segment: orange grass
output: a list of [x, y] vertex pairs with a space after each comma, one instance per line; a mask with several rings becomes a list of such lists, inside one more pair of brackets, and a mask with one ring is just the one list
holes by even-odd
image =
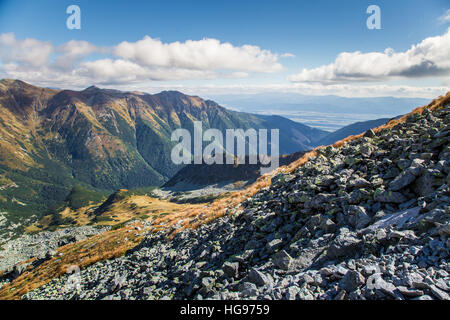
[[140, 243], [142, 239], [141, 232], [135, 230], [135, 225], [131, 225], [115, 230], [106, 232], [92, 237], [76, 243], [66, 245], [59, 248], [55, 256], [33, 269], [26, 271], [12, 282], [12, 283], [0, 288], [0, 300], [20, 299], [20, 297], [29, 291], [39, 287], [64, 274], [70, 266], [75, 265], [81, 268], [88, 266], [98, 261], [118, 257], [122, 255]]

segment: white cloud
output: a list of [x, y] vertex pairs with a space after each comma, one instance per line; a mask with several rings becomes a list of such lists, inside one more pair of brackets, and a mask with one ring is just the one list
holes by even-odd
[[133, 75], [135, 77], [139, 77], [145, 74], [145, 69], [137, 64], [132, 62], [119, 59], [114, 60], [110, 59], [102, 59], [100, 60], [83, 62], [80, 67], [78, 71], [82, 74], [89, 75], [95, 78], [100, 79], [118, 78], [129, 75]]
[[100, 51], [100, 48], [86, 41], [82, 41], [72, 40], [58, 47], [57, 51], [62, 52], [65, 54], [75, 57], [83, 57], [87, 56], [92, 53]]
[[450, 9], [449, 9], [441, 16], [440, 16], [438, 20], [442, 23], [446, 23], [450, 22]]
[[34, 39], [16, 40], [14, 33], [4, 33], [0, 35], [0, 58], [3, 64], [16, 63], [24, 64], [29, 67], [38, 67], [47, 63], [48, 63], [50, 56], [54, 49], [53, 44]]
[[149, 68], [128, 60], [118, 59], [102, 59], [100, 60], [81, 62], [80, 67], [77, 71], [79, 75], [90, 79], [94, 79], [96, 83], [115, 83], [126, 83], [153, 80], [152, 81], [186, 79], [211, 79], [217, 76], [213, 71], [192, 70], [177, 68]]
[[290, 76], [289, 80], [293, 82], [306, 82], [337, 83], [369, 81], [384, 81], [394, 79], [415, 79], [425, 77], [444, 77], [450, 75], [450, 27], [446, 33], [440, 36], [427, 38], [417, 45], [413, 45], [410, 49], [404, 52], [396, 52], [392, 49], [388, 48], [383, 52], [377, 52], [363, 53], [358, 51], [354, 52], [344, 52], [339, 55], [333, 63], [312, 69], [304, 69], [298, 74]]
[[[112, 47], [99, 47], [86, 41], [72, 40], [57, 47], [48, 42], [33, 39], [17, 40], [13, 33], [0, 34], [0, 77], [17, 78], [39, 84], [44, 83], [59, 87], [82, 83], [87, 86], [93, 83], [100, 84], [123, 84], [150, 81], [179, 80], [230, 78], [239, 78], [248, 77], [250, 73], [269, 73], [282, 71], [283, 67], [279, 61], [279, 55], [252, 45], [234, 46], [229, 43], [223, 43], [215, 39], [205, 39], [197, 41], [189, 40], [183, 43], [179, 42], [166, 43], [148, 36], [136, 42], [124, 42]], [[99, 54], [100, 58], [92, 59], [94, 53]]]
[[[417, 67], [425, 58], [439, 76], [443, 86], [448, 86], [450, 77], [439, 73], [450, 68], [449, 57], [449, 31], [444, 35], [427, 39], [403, 53], [396, 53], [391, 50], [379, 53], [344, 53], [331, 65], [304, 71], [292, 82], [273, 84], [267, 84], [271, 72], [281, 71], [283, 67], [278, 60], [294, 56], [288, 53], [279, 55], [255, 46], [244, 45], [239, 47], [212, 39], [193, 41], [166, 43], [148, 37], [133, 43], [123, 42], [115, 46], [106, 48], [84, 41], [70, 41], [59, 46], [35, 39], [18, 40], [13, 33], [0, 34], [0, 78], [15, 78], [41, 86], [80, 89], [96, 84], [108, 88], [153, 92], [165, 89], [176, 89], [194, 94], [227, 93], [235, 93], [294, 92], [312, 95], [334, 94], [344, 96], [364, 96], [435, 97], [448, 91], [448, 87], [381, 84], [370, 84], [360, 81], [386, 80], [396, 77], [411, 77], [415, 71], [417, 77], [432, 73], [425, 68], [425, 72]], [[265, 73], [263, 77], [255, 78], [261, 85], [252, 85], [250, 80], [236, 80], [254, 76], [256, 72]], [[189, 80], [182, 84], [171, 80]], [[210, 79], [224, 79], [215, 82]]]
[[72, 69], [76, 63], [80, 61], [84, 58], [96, 52], [106, 52], [107, 50], [98, 47], [86, 41], [72, 40], [58, 47], [55, 51], [60, 54], [56, 59], [54, 63], [54, 66], [66, 71]]
[[256, 46], [248, 45], [237, 47], [229, 43], [222, 43], [218, 40], [214, 39], [205, 39], [197, 41], [189, 40], [183, 43], [179, 42], [164, 43], [157, 39], [146, 36], [143, 39], [133, 43], [127, 42], [123, 42], [116, 46], [114, 51], [116, 56], [135, 62], [143, 66], [203, 70], [218, 70], [222, 69], [252, 72], [275, 72], [282, 71], [283, 67], [278, 61], [278, 55], [274, 54], [267, 50], [263, 50]]
[[245, 72], [241, 72], [237, 71], [238, 72], [229, 73], [225, 75], [229, 78], [246, 78], [250, 75], [249, 74]]

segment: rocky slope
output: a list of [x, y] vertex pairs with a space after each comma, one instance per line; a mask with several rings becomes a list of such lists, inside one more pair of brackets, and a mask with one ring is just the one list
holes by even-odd
[[[49, 259], [56, 254], [56, 249], [69, 243], [80, 241], [94, 235], [102, 233], [109, 229], [108, 227], [98, 228], [87, 226], [82, 227], [68, 228], [58, 230], [54, 232], [43, 232], [32, 235], [26, 235], [10, 241], [5, 244], [0, 252], [0, 268], [3, 272], [0, 278], [0, 284], [9, 282], [20, 275], [30, 266], [35, 267], [44, 261]], [[32, 262], [29, 260], [35, 258]]]
[[[342, 145], [331, 146], [317, 150], [317, 155], [292, 172], [286, 171], [274, 177], [270, 186], [265, 188], [236, 208], [229, 210], [229, 214], [195, 230], [183, 230], [168, 240], [166, 232], [148, 233], [145, 240], [136, 248], [122, 257], [94, 264], [74, 276], [63, 276], [25, 295], [24, 299], [218, 299], [421, 299], [449, 299], [450, 209], [450, 115], [450, 94], [426, 108], [418, 111], [394, 126], [368, 132], [363, 136]], [[68, 282], [77, 286], [67, 286]]]

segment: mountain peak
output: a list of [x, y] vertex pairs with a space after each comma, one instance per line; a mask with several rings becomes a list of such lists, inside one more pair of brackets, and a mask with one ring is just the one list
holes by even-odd
[[187, 96], [187, 95], [179, 91], [175, 90], [165, 90], [158, 93], [155, 95], [168, 96]]
[[164, 90], [160, 92], [161, 94], [165, 93], [166, 94], [175, 94], [186, 95], [180, 91], [176, 90]]
[[84, 91], [94, 91], [101, 90], [100, 88], [95, 85], [92, 85], [83, 90]]
[[0, 80], [0, 84], [9, 88], [14, 87], [36, 87], [32, 85], [20, 80], [16, 79], [6, 79], [6, 78]]
[[55, 89], [39, 87], [28, 83], [18, 79], [6, 79], [6, 78], [0, 80], [0, 90], [20, 91], [21, 92], [31, 95], [37, 94], [39, 92], [44, 92], [49, 95], [53, 95], [60, 90]]

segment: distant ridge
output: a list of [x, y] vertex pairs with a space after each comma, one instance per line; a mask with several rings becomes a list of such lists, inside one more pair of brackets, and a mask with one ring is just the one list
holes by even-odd
[[356, 135], [364, 132], [370, 129], [375, 128], [384, 124], [391, 120], [390, 118], [383, 118], [379, 119], [353, 123], [335, 131], [327, 135], [316, 143], [319, 145], [329, 145], [334, 143], [347, 137], [352, 135]]

